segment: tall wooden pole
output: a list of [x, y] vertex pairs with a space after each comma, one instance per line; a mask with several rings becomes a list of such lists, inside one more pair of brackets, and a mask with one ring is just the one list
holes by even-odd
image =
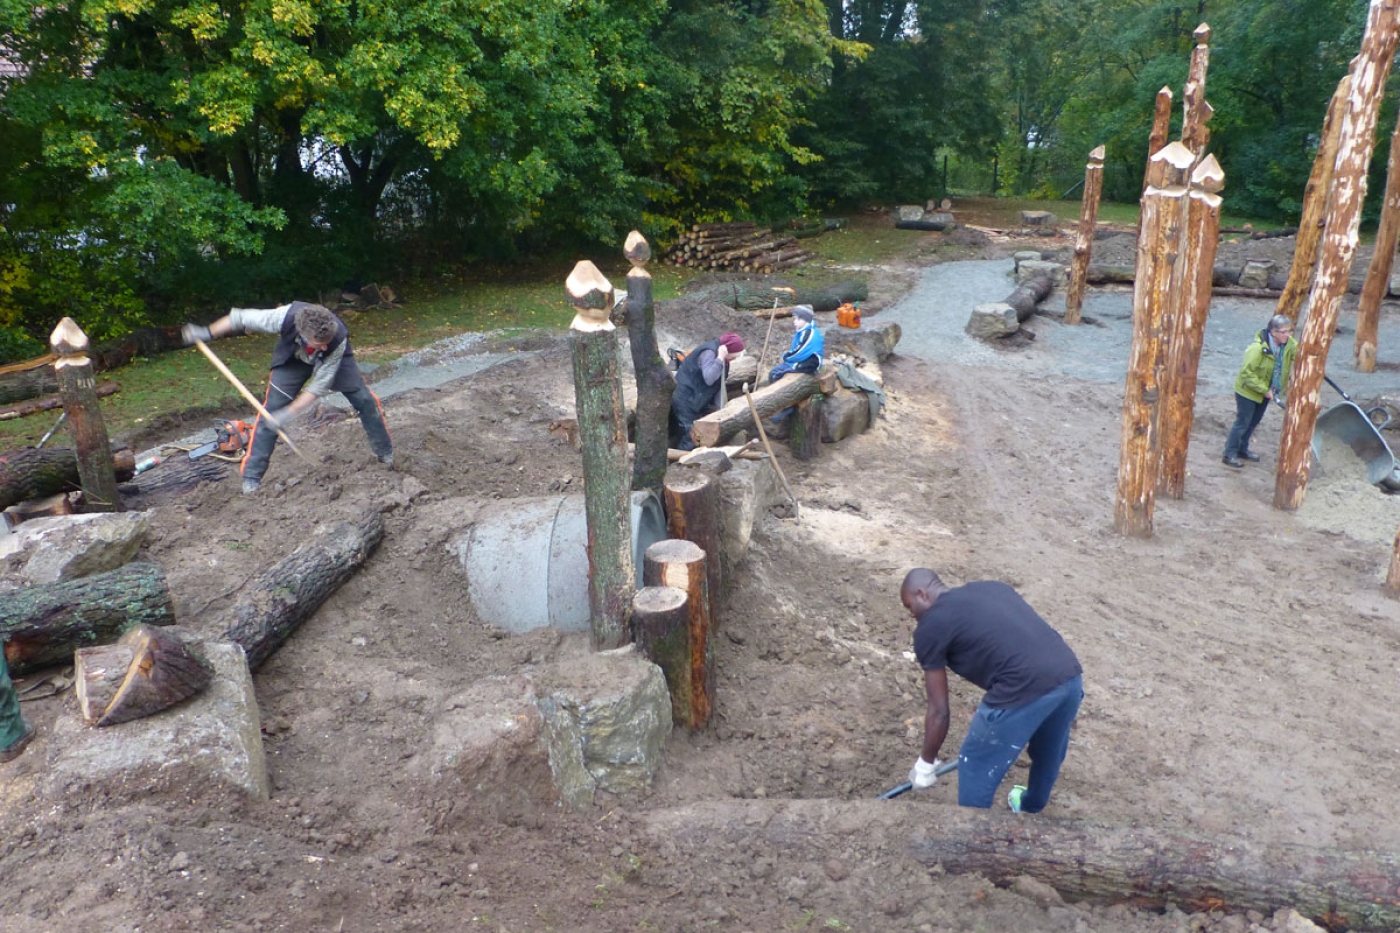
[[1221, 199], [1218, 193], [1223, 188], [1224, 174], [1214, 156], [1208, 154], [1193, 170], [1184, 234], [1183, 272], [1176, 287], [1180, 293], [1180, 304], [1169, 340], [1161, 406], [1162, 461], [1157, 490], [1171, 498], [1183, 499], [1189, 441], [1194, 418], [1194, 403], [1205, 322], [1211, 301], [1213, 267], [1219, 239]]
[[1083, 298], [1085, 293], [1087, 273], [1090, 262], [1103, 181], [1103, 170], [1105, 155], [1105, 146], [1099, 145], [1090, 152], [1086, 166], [1083, 196], [1066, 302], [1065, 325], [1076, 325], [1081, 322]]
[[639, 232], [633, 231], [625, 238], [624, 253], [632, 266], [627, 275], [626, 312], [630, 349], [637, 388], [635, 446], [632, 479], [632, 489], [652, 491], [661, 499], [668, 462], [668, 419], [675, 382], [660, 353], [655, 334], [655, 311], [652, 279], [645, 266], [651, 257], [650, 245]]
[[1386, 186], [1381, 216], [1375, 240], [1374, 251], [1359, 303], [1354, 352], [1357, 371], [1374, 373], [1377, 353], [1380, 304], [1388, 291], [1397, 240], [1400, 236], [1400, 116], [1391, 137]]
[[79, 477], [87, 512], [110, 512], [119, 510], [120, 501], [112, 465], [113, 461], [111, 446], [97, 395], [92, 361], [88, 354], [89, 340], [72, 318], [64, 317], [51, 334], [50, 345], [57, 358], [54, 365], [59, 390], [75, 444]]
[[1209, 129], [1207, 125], [1214, 112], [1205, 95], [1206, 81], [1209, 62], [1209, 41], [1212, 33], [1208, 25], [1202, 22], [1193, 33], [1196, 43], [1193, 49], [1187, 80], [1184, 88], [1182, 142], [1199, 160], [1204, 154], [1209, 138]]
[[1304, 192], [1302, 214], [1287, 282], [1277, 304], [1275, 313], [1284, 315], [1295, 323], [1304, 298], [1311, 288], [1320, 245], [1326, 221], [1343, 115], [1350, 99], [1351, 75], [1341, 78], [1330, 103], [1323, 124], [1319, 146]]
[[1179, 142], [1171, 142], [1149, 160], [1149, 184], [1142, 201], [1133, 305], [1133, 342], [1127, 371], [1122, 418], [1122, 437], [1114, 525], [1124, 535], [1146, 537], [1152, 534], [1157, 469], [1160, 456], [1157, 434], [1158, 405], [1164, 355], [1164, 324], [1172, 318], [1168, 306], [1173, 297], [1173, 273], [1180, 247], [1180, 238], [1189, 192], [1186, 182], [1196, 157]]
[[1317, 275], [1309, 296], [1309, 307], [1290, 379], [1273, 504], [1277, 509], [1296, 510], [1304, 500], [1309, 468], [1309, 446], [1319, 410], [1319, 391], [1325, 372], [1326, 361], [1358, 241], [1358, 229], [1367, 186], [1366, 172], [1374, 144], [1374, 134], [1379, 108], [1400, 35], [1400, 0], [1372, 0], [1359, 56], [1353, 65], [1350, 93], [1339, 141], [1332, 197]]
[[1149, 166], [1144, 175], [1142, 194], [1145, 194], [1149, 184], [1150, 161], [1168, 142], [1170, 131], [1170, 120], [1174, 94], [1170, 87], [1164, 85], [1157, 93], [1154, 103], [1154, 111], [1153, 120], [1149, 136], [1147, 157], [1149, 161]]
[[610, 320], [615, 290], [594, 264], [586, 260], [578, 262], [566, 280], [566, 290], [576, 313], [571, 325], [573, 374], [585, 486], [585, 513], [588, 543], [591, 643], [595, 650], [608, 650], [628, 644], [632, 599], [637, 585], [632, 551], [626, 433], [618, 361], [616, 329]]

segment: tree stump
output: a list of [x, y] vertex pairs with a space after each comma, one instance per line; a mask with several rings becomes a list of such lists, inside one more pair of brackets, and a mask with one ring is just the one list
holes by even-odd
[[77, 693], [84, 720], [90, 725], [107, 726], [153, 715], [205, 690], [212, 678], [214, 670], [207, 660], [193, 650], [175, 632], [140, 625], [128, 631], [116, 645], [81, 649], [75, 655]]
[[633, 231], [627, 236], [624, 252], [633, 266], [627, 275], [626, 317], [637, 392], [632, 489], [652, 491], [660, 498], [668, 464], [669, 414], [675, 381], [660, 353], [655, 334], [655, 312], [652, 277], [644, 266], [651, 257], [650, 247], [640, 233]]
[[820, 452], [822, 429], [822, 396], [818, 394], [799, 402], [791, 416], [791, 427], [789, 437], [789, 446], [794, 458], [798, 460], [811, 460], [817, 458]]
[[4, 652], [12, 673], [20, 673], [70, 660], [77, 648], [109, 642], [135, 625], [167, 626], [175, 623], [173, 602], [161, 567], [151, 563], [133, 562], [119, 569], [66, 582], [28, 587], [0, 594], [0, 641], [5, 641]]
[[666, 680], [671, 701], [673, 723], [688, 728], [694, 719], [692, 699], [691, 657], [689, 631], [689, 598], [685, 590], [669, 586], [644, 586], [634, 594], [631, 623], [638, 649], [661, 668]]
[[55, 373], [77, 452], [78, 471], [84, 499], [84, 510], [91, 512], [116, 512], [120, 506], [116, 480], [109, 466], [112, 462], [112, 450], [96, 392], [93, 365], [87, 354], [88, 339], [74, 321], [65, 316], [51, 334], [50, 345], [58, 358], [54, 364]]
[[721, 624], [724, 584], [721, 555], [719, 484], [705, 470], [680, 467], [668, 472], [664, 486], [664, 502], [669, 533], [672, 538], [693, 542], [708, 556], [706, 567], [712, 629], [717, 630]]
[[714, 676], [710, 638], [711, 624], [705, 552], [692, 542], [676, 539], [667, 539], [655, 543], [647, 548], [644, 558], [643, 582], [648, 587], [673, 587], [685, 592], [687, 609], [687, 669], [686, 692], [678, 703], [673, 697], [673, 709], [680, 710], [678, 721], [689, 728], [698, 729], [707, 724], [712, 711]]

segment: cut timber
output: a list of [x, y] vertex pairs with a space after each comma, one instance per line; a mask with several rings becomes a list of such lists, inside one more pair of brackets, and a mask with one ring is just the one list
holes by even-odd
[[842, 328], [826, 335], [825, 347], [826, 353], [845, 352], [861, 359], [878, 363], [882, 362], [892, 354], [902, 335], [901, 326], [892, 320], [873, 323], [865, 323], [861, 328], [854, 330]]
[[1078, 325], [1081, 321], [1083, 297], [1087, 282], [1086, 278], [1091, 259], [1092, 247], [1103, 183], [1104, 162], [1106, 153], [1105, 147], [1100, 145], [1090, 152], [1085, 172], [1084, 193], [1081, 203], [1081, 210], [1066, 298], [1066, 310], [1064, 322], [1068, 325]]
[[115, 478], [111, 469], [112, 449], [96, 392], [92, 361], [88, 354], [89, 339], [71, 318], [64, 317], [50, 335], [50, 345], [57, 358], [54, 366], [65, 413], [74, 442], [85, 512], [111, 512], [119, 509], [120, 501]]
[[[719, 483], [705, 470], [679, 467], [668, 470], [664, 485], [664, 503], [668, 532], [672, 538], [693, 542], [707, 554], [720, 555], [721, 549], [719, 498]], [[720, 627], [724, 589], [721, 559], [707, 560], [707, 579], [712, 625], [716, 630]]]
[[175, 622], [172, 598], [161, 567], [151, 563], [133, 562], [119, 569], [66, 582], [29, 587], [0, 594], [0, 641], [4, 641], [5, 656], [13, 673], [21, 673], [48, 665], [68, 662], [78, 648], [114, 641], [119, 635], [135, 625], [169, 626]]
[[182, 452], [166, 458], [156, 467], [140, 475], [136, 482], [137, 491], [141, 493], [163, 492], [168, 493], [182, 492], [194, 488], [203, 482], [220, 482], [236, 474], [237, 468], [235, 464], [209, 456], [192, 461]]
[[221, 637], [239, 644], [244, 649], [250, 670], [255, 671], [342, 585], [368, 560], [384, 536], [382, 521], [379, 511], [366, 512], [357, 522], [340, 522], [316, 528], [310, 540], [244, 587], [231, 612], [232, 620]]
[[[37, 448], [29, 447], [0, 455], [0, 510], [22, 502], [79, 489], [80, 484], [76, 452], [71, 448]], [[134, 453], [128, 449], [120, 449], [112, 455], [112, 469], [114, 480], [124, 482], [134, 475], [135, 462]]]
[[[62, 407], [63, 403], [61, 396], [53, 395], [34, 399], [0, 409], [0, 421], [12, 420], [29, 416]], [[111, 381], [104, 381], [95, 386], [95, 394], [100, 398], [116, 394], [119, 390], [118, 384]]]
[[1023, 323], [1035, 313], [1037, 306], [1049, 296], [1053, 290], [1053, 281], [1049, 275], [1039, 274], [1030, 277], [1003, 301], [1015, 309], [1018, 321]]
[[740, 310], [758, 310], [767, 311], [772, 308], [776, 297], [791, 305], [807, 304], [817, 312], [833, 312], [845, 302], [865, 301], [869, 298], [867, 282], [852, 279], [820, 290], [800, 289], [779, 292], [771, 288], [763, 289], [734, 285], [729, 303], [731, 307]]
[[669, 662], [677, 668], [679, 695], [673, 694], [673, 719], [688, 728], [697, 729], [707, 725], [712, 712], [715, 678], [710, 635], [712, 630], [706, 552], [693, 542], [676, 539], [665, 539], [648, 546], [644, 558], [643, 583], [649, 587], [673, 587], [686, 593], [686, 628], [685, 654], [676, 656]]
[[662, 670], [671, 699], [672, 721], [677, 725], [688, 726], [692, 716], [690, 697], [689, 600], [686, 590], [670, 586], [644, 586], [634, 594], [631, 621], [635, 642], [639, 650]]
[[790, 416], [791, 426], [788, 441], [794, 460], [811, 460], [817, 458], [820, 452], [822, 429], [822, 394], [817, 394], [798, 403]]
[[[742, 430], [753, 430], [754, 420], [747, 401], [737, 398], [721, 409], [697, 420], [692, 427], [691, 436], [697, 446], [714, 447]], [[761, 417], [766, 417], [815, 394], [822, 389], [818, 376], [790, 373], [779, 380], [752, 393], [753, 403]]]
[[[79, 700], [85, 721], [92, 725], [107, 726], [153, 715], [203, 691], [211, 681], [213, 670], [208, 661], [188, 646], [175, 632], [140, 625], [128, 631], [116, 646], [81, 649], [74, 655]], [[124, 655], [129, 659], [118, 681], [110, 674]], [[114, 687], [107, 697], [108, 686]]]

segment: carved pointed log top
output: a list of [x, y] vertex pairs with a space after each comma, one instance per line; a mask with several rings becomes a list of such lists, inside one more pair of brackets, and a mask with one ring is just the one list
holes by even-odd
[[1150, 158], [1147, 177], [1149, 187], [1163, 188], [1185, 185], [1195, 158], [1191, 150], [1179, 141], [1171, 141]]
[[624, 256], [635, 266], [640, 266], [649, 261], [652, 255], [651, 249], [647, 241], [640, 232], [633, 230], [627, 236], [624, 246]]
[[1174, 97], [1174, 92], [1169, 86], [1164, 85], [1157, 93], [1158, 100], [1164, 97], [1169, 100]]
[[1223, 189], [1225, 176], [1222, 168], [1213, 154], [1207, 154], [1193, 171], [1191, 180], [1192, 184], [1214, 194]]
[[1212, 35], [1212, 31], [1208, 24], [1202, 23], [1194, 30], [1193, 35], [1197, 44], [1202, 45], [1208, 44]]
[[1106, 155], [1106, 151], [1105, 146], [1101, 144], [1093, 149], [1088, 156], [1090, 162], [1100, 164], [1104, 162]]
[[89, 346], [89, 340], [79, 326], [70, 317], [64, 317], [59, 323], [51, 334], [50, 341], [51, 348], [60, 355], [69, 355], [85, 353]]
[[614, 329], [609, 317], [614, 303], [614, 291], [610, 282], [591, 261], [583, 260], [578, 262], [567, 278], [565, 284], [571, 305], [576, 309], [577, 313], [571, 325], [571, 329], [585, 331], [601, 331]]

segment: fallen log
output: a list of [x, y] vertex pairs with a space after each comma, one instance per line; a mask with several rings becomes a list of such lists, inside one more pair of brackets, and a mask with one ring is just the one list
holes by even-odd
[[[5, 407], [0, 409], [0, 421], [16, 419], [59, 408], [63, 406], [62, 396], [52, 395]], [[109, 396], [118, 392], [119, 388], [117, 383], [110, 381], [104, 381], [96, 385], [95, 392], [99, 398]]]
[[379, 511], [365, 513], [357, 522], [341, 522], [317, 527], [310, 540], [244, 587], [230, 614], [232, 619], [221, 637], [243, 646], [250, 670], [255, 671], [345, 582], [363, 565], [383, 538], [383, 525]]
[[828, 355], [838, 352], [844, 352], [867, 361], [882, 362], [892, 354], [902, 335], [902, 329], [898, 323], [891, 321], [868, 323], [857, 329], [839, 328], [825, 334], [825, 350]]
[[[698, 447], [713, 447], [743, 430], [752, 430], [754, 426], [753, 416], [747, 399], [735, 399], [718, 411], [698, 419], [692, 426], [691, 437]], [[821, 381], [814, 375], [790, 373], [775, 382], [752, 393], [751, 398], [761, 417], [767, 417], [821, 391]]]
[[43, 666], [69, 662], [78, 648], [114, 641], [121, 634], [136, 625], [168, 626], [175, 623], [173, 603], [162, 568], [152, 563], [134, 562], [115, 570], [61, 583], [27, 587], [0, 594], [0, 641], [4, 641], [5, 656], [13, 673], [23, 673]]
[[937, 220], [905, 220], [897, 221], [894, 225], [896, 229], [907, 230], [942, 232], [957, 226], [956, 221], [939, 219]]
[[1049, 296], [1053, 289], [1053, 281], [1049, 275], [1033, 275], [1024, 282], [1003, 301], [1015, 309], [1018, 321], [1023, 323], [1034, 314], [1039, 303]]
[[[40, 498], [81, 489], [76, 452], [70, 448], [38, 448], [28, 447], [0, 455], [0, 510], [30, 499]], [[132, 451], [124, 448], [113, 452], [112, 459], [115, 479], [120, 483], [129, 480], [135, 473], [135, 457]]]
[[979, 874], [1001, 886], [1025, 875], [1049, 885], [1068, 899], [1197, 903], [1233, 911], [1256, 910], [1266, 914], [1291, 907], [1305, 916], [1341, 922], [1330, 929], [1393, 930], [1400, 926], [1400, 858], [1388, 852], [1341, 851], [1282, 844], [1260, 844], [1236, 837], [1204, 837], [1054, 818], [1029, 820], [1006, 813], [917, 804], [919, 825], [931, 828], [910, 842], [910, 807], [884, 801], [726, 800], [653, 811], [644, 818], [647, 833], [673, 843], [687, 858], [768, 848], [819, 860], [858, 828], [864, 845], [871, 851], [905, 846], [912, 857], [929, 868], [953, 875]]
[[237, 464], [210, 455], [191, 461], [185, 453], [177, 453], [164, 459], [152, 469], [141, 474], [136, 484], [135, 491], [140, 494], [171, 493], [180, 493], [194, 488], [203, 482], [219, 482], [225, 480], [237, 470]]
[[822, 289], [812, 290], [796, 289], [792, 292], [776, 292], [770, 288], [762, 289], [734, 284], [729, 305], [737, 310], [770, 310], [774, 305], [775, 296], [781, 298], [785, 305], [807, 304], [818, 312], [834, 311], [844, 302], [864, 301], [868, 299], [868, 284], [859, 280], [850, 280]]
[[[183, 348], [184, 344], [177, 327], [146, 327], [90, 348], [88, 352], [95, 373], [107, 372], [125, 365], [138, 357], [153, 356]], [[58, 383], [52, 364], [55, 358], [53, 354], [0, 368], [0, 406], [58, 393]]]
[[79, 649], [75, 655], [75, 683], [81, 712], [87, 724], [103, 727], [153, 715], [203, 691], [213, 678], [213, 668], [203, 656], [191, 649], [175, 631], [140, 625], [130, 630], [114, 645]]

